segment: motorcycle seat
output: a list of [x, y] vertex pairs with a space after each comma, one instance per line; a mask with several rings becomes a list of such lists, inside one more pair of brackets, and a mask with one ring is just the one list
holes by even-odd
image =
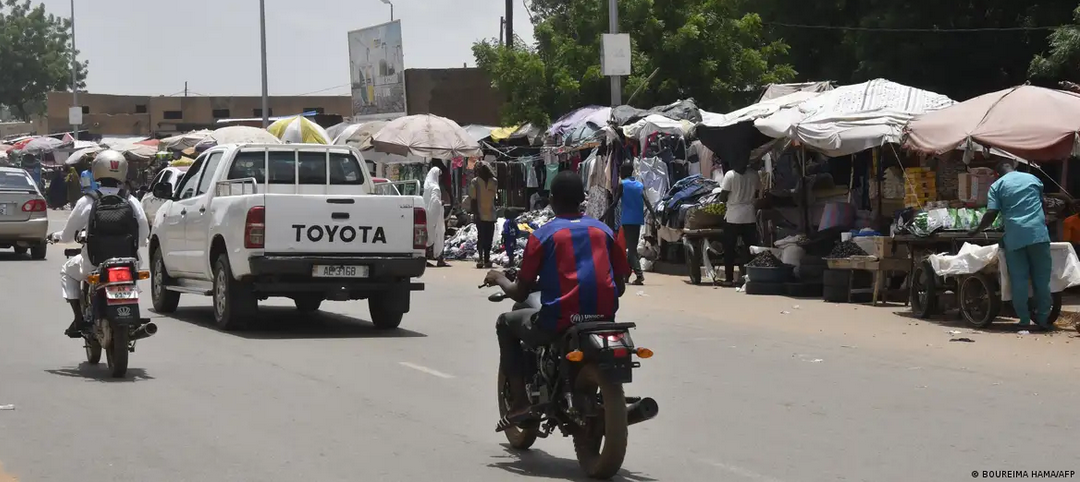
[[566, 335], [571, 337], [581, 334], [597, 332], [628, 330], [632, 328], [636, 328], [636, 324], [631, 322], [625, 323], [619, 323], [611, 321], [598, 321], [594, 322], [587, 322], [577, 323], [567, 330]]

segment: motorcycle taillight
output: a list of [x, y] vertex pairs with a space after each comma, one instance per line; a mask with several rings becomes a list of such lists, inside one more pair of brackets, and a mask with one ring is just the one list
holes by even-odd
[[118, 282], [133, 281], [133, 277], [130, 269], [123, 267], [115, 267], [113, 268], [108, 268], [107, 273], [106, 282]]

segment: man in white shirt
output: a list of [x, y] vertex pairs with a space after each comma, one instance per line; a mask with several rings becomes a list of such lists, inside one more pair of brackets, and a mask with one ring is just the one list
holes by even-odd
[[[62, 265], [61, 272], [62, 294], [72, 308], [74, 321], [64, 333], [72, 338], [79, 338], [82, 315], [80, 303], [81, 293], [81, 284], [96, 268], [91, 261], [85, 244], [81, 254], [70, 258]], [[127, 172], [127, 162], [123, 155], [116, 151], [109, 150], [99, 153], [95, 159], [91, 170], [100, 184], [97, 190], [102, 195], [116, 195], [122, 191]], [[73, 243], [78, 233], [87, 228], [94, 203], [94, 198], [88, 195], [80, 198], [69, 216], [64, 230], [50, 235], [51, 242]], [[150, 230], [142, 205], [135, 197], [128, 194], [127, 199], [135, 215], [138, 226], [137, 247], [145, 246]]]
[[[726, 286], [735, 286], [734, 273], [734, 266], [739, 238], [743, 241], [742, 259], [749, 259], [749, 247], [757, 242], [757, 213], [754, 203], [760, 188], [760, 178], [756, 171], [748, 169], [749, 160], [739, 160], [731, 163], [732, 169], [725, 173], [721, 183], [720, 200], [726, 203], [724, 238]], [[740, 278], [744, 275], [744, 266], [739, 266]]]

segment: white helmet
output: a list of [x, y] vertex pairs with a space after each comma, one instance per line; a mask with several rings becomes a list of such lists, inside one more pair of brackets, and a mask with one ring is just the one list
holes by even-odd
[[120, 182], [127, 181], [128, 166], [128, 162], [122, 153], [110, 149], [98, 153], [92, 164], [91, 171], [93, 178], [98, 181], [105, 179], [113, 179]]

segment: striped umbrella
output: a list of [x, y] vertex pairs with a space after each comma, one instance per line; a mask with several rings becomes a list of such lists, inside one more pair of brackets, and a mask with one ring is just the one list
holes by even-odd
[[287, 143], [300, 143], [331, 144], [333, 139], [326, 130], [314, 122], [303, 116], [294, 116], [276, 121], [269, 126], [267, 130], [276, 137]]

